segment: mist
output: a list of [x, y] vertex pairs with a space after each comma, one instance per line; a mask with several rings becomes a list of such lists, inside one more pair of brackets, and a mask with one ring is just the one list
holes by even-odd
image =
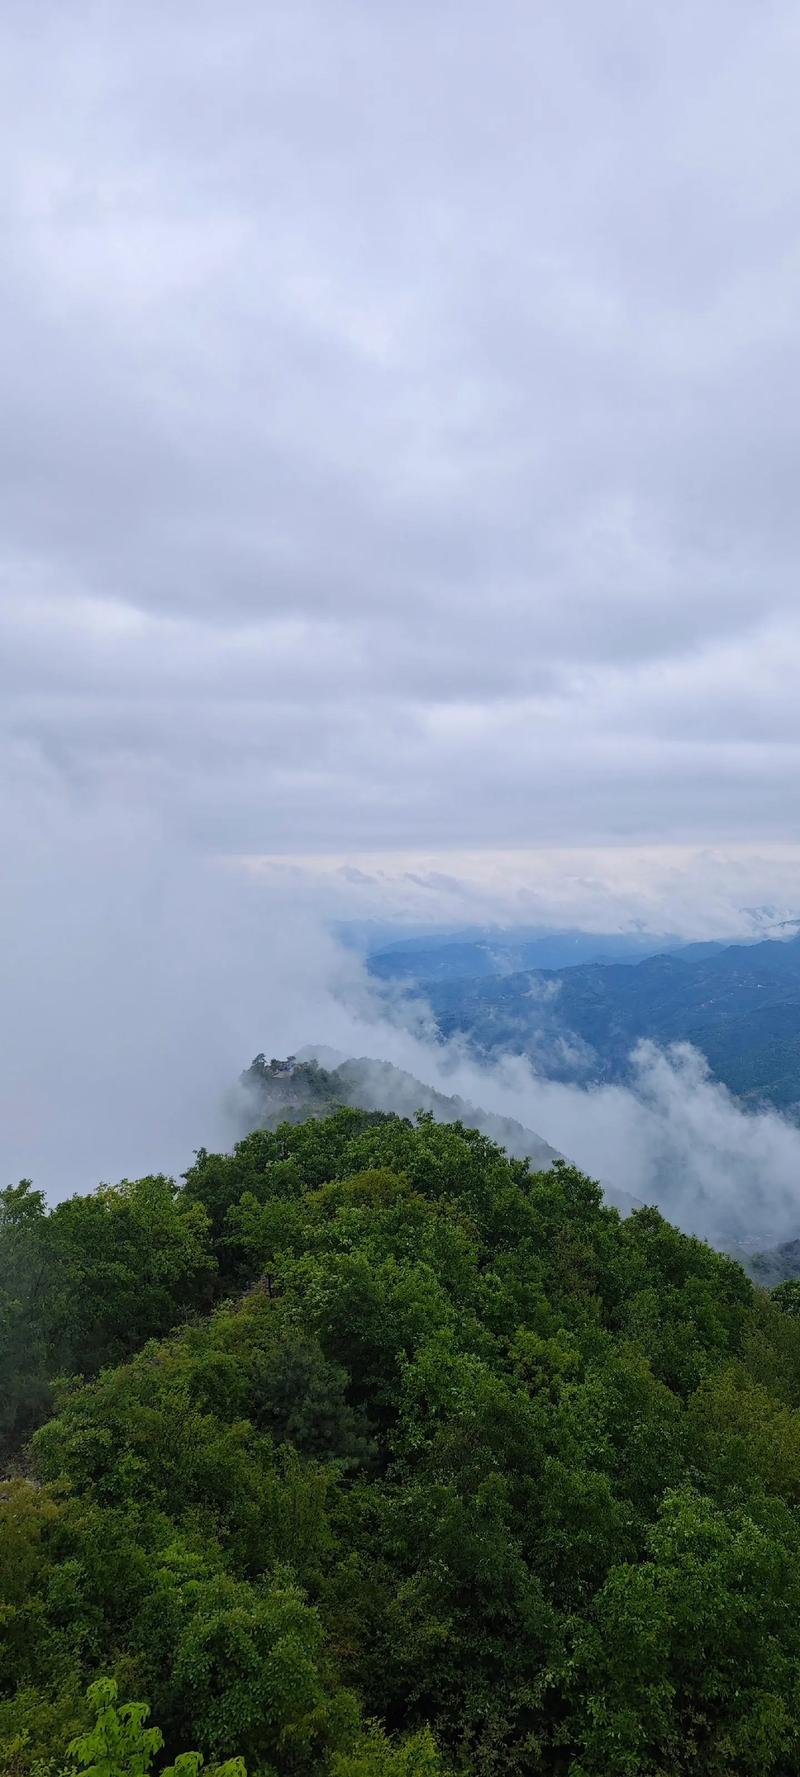
[[[255, 1052], [283, 1055], [321, 1044], [344, 1056], [384, 1059], [440, 1092], [459, 1094], [477, 1107], [516, 1119], [611, 1189], [660, 1206], [678, 1224], [723, 1244], [766, 1245], [795, 1235], [800, 1224], [800, 1131], [774, 1111], [746, 1112], [710, 1077], [702, 1057], [684, 1045], [665, 1053], [643, 1043], [634, 1055], [631, 1086], [578, 1087], [548, 1081], [521, 1056], [507, 1055], [491, 1066], [480, 1065], [461, 1042], [438, 1043], [424, 1001], [376, 994], [360, 958], [333, 938], [311, 889], [280, 889], [216, 859], [169, 843], [144, 810], [117, 818], [82, 803], [44, 795], [28, 800], [28, 819], [14, 825], [15, 841], [0, 887], [3, 1016], [0, 1026], [0, 1181], [31, 1176], [52, 1201], [107, 1181], [157, 1170], [180, 1176], [198, 1146], [229, 1148], [237, 1132], [231, 1112], [231, 1089]], [[393, 1102], [384, 1107], [412, 1114], [417, 1105]]]
[[14, 852], [0, 884], [0, 920], [4, 937], [0, 967], [0, 1179], [32, 1176], [52, 1201], [102, 1181], [156, 1170], [180, 1174], [198, 1145], [230, 1146], [231, 1126], [224, 1107], [226, 1091], [254, 1052], [271, 1040], [295, 1047], [310, 1032], [345, 1041], [348, 1028], [337, 999], [353, 960], [326, 937], [322, 924], [287, 895], [264, 894], [219, 861], [167, 844], [146, 811], [118, 818], [43, 798], [32, 806], [27, 824], [16, 822]]
[[464, 1085], [489, 1105], [528, 1124], [579, 1166], [611, 1189], [658, 1206], [671, 1221], [720, 1245], [740, 1245], [747, 1250], [795, 1237], [800, 1229], [800, 1129], [773, 1109], [747, 1111], [711, 1076], [703, 1054], [685, 1043], [663, 1049], [644, 1041], [632, 1052], [632, 1084], [582, 1087], [537, 1077], [524, 1057], [507, 1056], [490, 1069], [457, 1068]]
[[[513, 1118], [604, 1185], [610, 1201], [625, 1209], [633, 1201], [657, 1204], [668, 1219], [719, 1246], [754, 1250], [796, 1237], [800, 1232], [800, 1129], [773, 1109], [746, 1110], [710, 1074], [704, 1055], [687, 1043], [663, 1049], [648, 1041], [638, 1044], [631, 1057], [631, 1084], [586, 1087], [549, 1080], [536, 1073], [527, 1057], [509, 1054], [492, 1064], [477, 1063], [458, 1042], [441, 1044], [398, 1027], [378, 1023], [354, 1029], [353, 1038], [442, 1093], [457, 1094], [482, 1110]], [[373, 1097], [377, 1107], [413, 1116], [413, 1090], [393, 1082], [388, 1090], [377, 1076]]]

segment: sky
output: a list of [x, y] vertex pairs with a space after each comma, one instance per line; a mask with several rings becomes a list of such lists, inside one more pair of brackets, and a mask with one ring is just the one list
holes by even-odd
[[[287, 1009], [289, 1039], [340, 1040], [339, 972], [320, 919], [503, 920], [736, 935], [751, 904], [799, 910], [800, 445], [800, 16], [788, 0], [642, 6], [631, 0], [374, 1], [152, 0], [6, 0], [0, 19], [0, 387], [0, 1101], [9, 1170], [119, 1169], [152, 1095], [169, 1118], [169, 1080], [209, 1033], [180, 1135], [219, 1079], [264, 1044], [265, 1007]], [[327, 1012], [312, 1016], [315, 980], [325, 982]]]
[[203, 858], [331, 860], [345, 892], [424, 873], [419, 912], [453, 879], [489, 884], [512, 851], [529, 883], [547, 855], [568, 849], [706, 859], [711, 872], [744, 857], [747, 892], [779, 895], [798, 867], [800, 604], [797, 591], [800, 295], [800, 18], [791, 3], [638, 6], [625, 0], [376, 5], [364, 0], [141, 4], [8, 3], [0, 27], [2, 187], [0, 743], [7, 846], [66, 807], [80, 823], [127, 815]]

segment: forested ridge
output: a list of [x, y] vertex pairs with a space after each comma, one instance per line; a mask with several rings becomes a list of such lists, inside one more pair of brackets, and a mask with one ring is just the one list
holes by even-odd
[[159, 1176], [105, 1188], [50, 1209], [29, 1183], [0, 1192], [0, 1436], [0, 1769], [11, 1777], [57, 1777], [76, 1770], [126, 1776], [241, 1758], [253, 1777], [436, 1777], [543, 1772], [588, 1777], [796, 1773], [800, 1763], [800, 1284], [757, 1290], [737, 1264], [643, 1209], [622, 1221], [594, 1183], [563, 1162], [540, 1173], [467, 1128], [344, 1108], [325, 1118], [250, 1134], [227, 1156], [200, 1151], [181, 1186]]

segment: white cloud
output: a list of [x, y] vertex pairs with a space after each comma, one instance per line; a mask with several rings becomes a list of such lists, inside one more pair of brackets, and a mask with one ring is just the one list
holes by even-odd
[[[422, 847], [654, 842], [736, 844], [794, 838], [791, 788], [798, 766], [795, 440], [798, 30], [790, 8], [674, 7], [666, 21], [616, 5], [599, 20], [586, 0], [488, 15], [481, 5], [373, 16], [354, 0], [332, 14], [316, 0], [268, 10], [240, 0], [232, 6], [108, 7], [5, 9], [2, 100], [5, 151], [2, 446], [4, 754], [19, 741], [114, 805], [134, 793], [210, 849]], [[286, 796], [284, 751], [298, 794]]]
[[[0, 766], [3, 857], [7, 1170], [69, 1151], [70, 1176], [143, 1163], [137, 1132], [147, 1077], [159, 1103], [169, 1057], [208, 1016], [216, 1033], [199, 1097], [264, 1041], [263, 1005], [286, 998], [288, 1042], [331, 1036], [310, 1016], [311, 970], [293, 1016], [278, 947], [266, 946], [256, 978], [217, 940], [213, 858], [271, 899], [337, 913], [652, 925], [688, 932], [741, 930], [741, 907], [767, 898], [795, 906], [798, 756], [797, 451], [800, 31], [789, 0], [649, 9], [579, 0], [369, 8], [361, 0], [107, 5], [10, 2], [0, 22], [0, 136], [4, 156], [0, 363], [4, 400], [0, 461]], [[64, 1111], [49, 1129], [37, 1055]], [[214, 928], [212, 979], [203, 988], [203, 920]], [[189, 905], [194, 936], [184, 949], [176, 909]], [[89, 1110], [80, 1082], [86, 1069], [98, 1082]], [[144, 957], [130, 979], [117, 952]]]

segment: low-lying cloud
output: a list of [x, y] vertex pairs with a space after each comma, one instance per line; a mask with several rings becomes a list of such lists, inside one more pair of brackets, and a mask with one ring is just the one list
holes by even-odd
[[480, 1074], [484, 1099], [535, 1128], [585, 1170], [613, 1188], [658, 1205], [666, 1216], [685, 1228], [721, 1244], [733, 1243], [749, 1248], [794, 1237], [800, 1230], [800, 1129], [774, 1110], [746, 1111], [711, 1074], [702, 1053], [685, 1043], [663, 1049], [644, 1041], [632, 1052], [632, 1084], [582, 1087], [548, 1080], [533, 1072], [524, 1058], [510, 1056]]
[[227, 1147], [236, 1134], [225, 1104], [238, 1073], [258, 1050], [281, 1056], [311, 1043], [392, 1062], [432, 1087], [520, 1121], [611, 1188], [657, 1204], [681, 1225], [723, 1243], [768, 1244], [800, 1232], [800, 1130], [774, 1111], [747, 1112], [709, 1075], [702, 1056], [684, 1045], [664, 1052], [644, 1043], [635, 1052], [631, 1085], [582, 1087], [550, 1081], [517, 1054], [480, 1066], [461, 1042], [439, 1043], [425, 1002], [376, 995], [359, 959], [330, 935], [312, 898], [285, 894], [221, 865], [164, 846], [146, 820], [115, 822], [45, 800], [26, 829], [18, 828], [14, 861], [0, 888], [3, 1020], [0, 1029], [0, 1180], [32, 1175], [53, 1200], [100, 1182], [156, 1169], [180, 1174], [198, 1144]]

